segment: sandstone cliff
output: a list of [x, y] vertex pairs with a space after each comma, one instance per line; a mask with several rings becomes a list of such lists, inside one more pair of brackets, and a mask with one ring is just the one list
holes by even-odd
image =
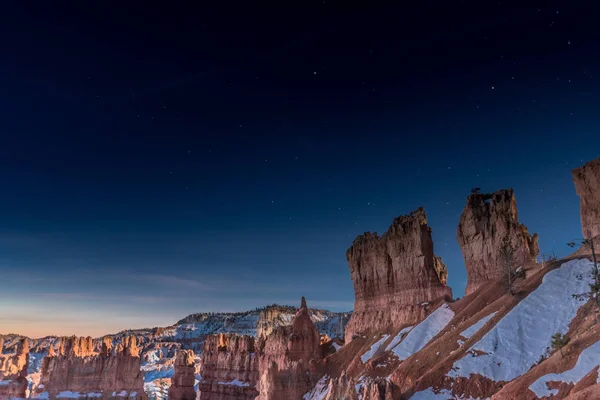
[[573, 179], [576, 191], [580, 199], [580, 212], [582, 230], [584, 238], [592, 238], [600, 235], [600, 157], [572, 171]]
[[225, 334], [207, 336], [202, 354], [201, 372], [202, 380], [199, 385], [198, 400], [253, 400], [258, 394], [256, 387], [258, 379], [258, 364], [255, 360], [255, 342], [253, 337], [247, 335]]
[[512, 189], [506, 189], [490, 194], [475, 193], [468, 196], [466, 205], [461, 215], [457, 233], [457, 238], [465, 261], [468, 277], [466, 295], [472, 293], [487, 282], [497, 281], [507, 272], [501, 258], [500, 251], [506, 240], [515, 250], [515, 261], [521, 266], [534, 261], [539, 251], [537, 234], [531, 235], [523, 224], [519, 223], [515, 196]]
[[445, 286], [447, 271], [445, 265], [434, 254], [430, 228], [427, 224], [426, 214], [422, 207], [408, 215], [396, 218], [386, 233], [379, 237], [376, 233], [366, 233], [356, 238], [346, 254], [355, 291], [355, 309], [346, 328], [346, 342], [352, 339], [353, 335], [360, 332], [394, 329], [404, 325], [417, 323], [425, 317], [426, 312], [422, 304], [443, 298], [452, 299], [451, 288]]
[[258, 385], [259, 395], [256, 400], [293, 400], [300, 399], [317, 383], [319, 376], [316, 371], [315, 366], [321, 357], [320, 336], [309, 315], [305, 299], [303, 298], [300, 306], [290, 326], [281, 326], [275, 329], [269, 336], [260, 338], [257, 347], [258, 357], [257, 361], [260, 378]]
[[3, 342], [0, 338], [0, 400], [4, 400], [16, 398], [25, 398], [27, 390], [27, 381], [28, 359], [29, 348], [27, 340], [23, 339], [19, 341], [15, 353], [11, 354], [2, 354], [3, 346]]
[[114, 397], [118, 394], [126, 396], [131, 400], [148, 398], [144, 393], [143, 382], [143, 375], [140, 371], [140, 359], [135, 337], [127, 337], [115, 347], [110, 338], [103, 338], [100, 353], [94, 352], [93, 341], [91, 337], [65, 337], [60, 340], [57, 353], [51, 346], [48, 354], [42, 362], [39, 390], [47, 393], [50, 398], [54, 398], [62, 392], [72, 392], [74, 398], [90, 396], [106, 398]]
[[195, 382], [195, 364], [193, 351], [189, 350], [179, 350], [176, 355], [176, 358], [174, 364], [174, 374], [171, 380], [171, 385], [168, 392], [169, 400], [196, 400], [196, 393], [194, 388]]

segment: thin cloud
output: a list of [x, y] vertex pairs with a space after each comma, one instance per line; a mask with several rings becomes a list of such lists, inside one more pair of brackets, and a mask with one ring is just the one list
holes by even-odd
[[207, 291], [215, 289], [214, 285], [210, 285], [193, 279], [182, 278], [177, 276], [169, 275], [153, 274], [148, 275], [143, 275], [135, 276], [134, 280], [135, 279], [162, 286], [168, 286], [178, 288], [189, 288], [199, 290]]

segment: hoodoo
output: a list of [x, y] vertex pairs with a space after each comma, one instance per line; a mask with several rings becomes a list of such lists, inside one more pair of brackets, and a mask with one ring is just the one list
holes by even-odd
[[573, 179], [576, 191], [580, 199], [580, 211], [582, 231], [584, 238], [593, 238], [600, 235], [600, 157], [572, 171]]
[[474, 193], [468, 196], [466, 205], [461, 215], [457, 231], [457, 239], [461, 248], [467, 271], [468, 279], [466, 290], [467, 295], [474, 292], [485, 283], [499, 280], [506, 273], [500, 254], [503, 244], [508, 243], [514, 248], [515, 261], [522, 265], [533, 261], [539, 252], [537, 234], [530, 235], [526, 226], [519, 222], [515, 197], [513, 189], [505, 189], [489, 194]]
[[321, 359], [320, 342], [320, 336], [309, 314], [305, 299], [302, 298], [301, 305], [290, 325], [277, 327], [269, 336], [260, 338], [257, 345], [258, 359], [258, 367], [260, 378], [258, 386], [259, 394], [256, 400], [286, 400], [301, 399], [305, 393], [309, 392], [319, 379], [315, 369], [315, 364]]
[[2, 354], [3, 342], [0, 338], [0, 400], [5, 400], [17, 398], [25, 398], [28, 385], [27, 378], [29, 348], [27, 339], [21, 339], [18, 343], [15, 354]]
[[354, 312], [346, 328], [346, 342], [350, 341], [354, 334], [361, 332], [391, 330], [407, 324], [414, 324], [422, 320], [427, 314], [422, 304], [445, 298], [449, 300], [452, 296], [451, 289], [445, 285], [447, 277], [447, 270], [441, 259], [435, 256], [431, 234], [424, 208], [419, 208], [408, 215], [395, 218], [387, 232], [380, 236], [375, 233], [366, 233], [357, 237], [346, 253], [355, 292], [355, 303]]
[[174, 373], [171, 379], [171, 385], [168, 392], [168, 396], [169, 400], [196, 400], [196, 393], [194, 388], [195, 382], [195, 367], [194, 354], [192, 350], [179, 350], [176, 354], [174, 365]]

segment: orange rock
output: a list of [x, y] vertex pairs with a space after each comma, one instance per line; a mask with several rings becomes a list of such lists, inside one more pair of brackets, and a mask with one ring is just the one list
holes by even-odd
[[15, 354], [2, 354], [2, 342], [0, 339], [0, 381], [4, 381], [7, 383], [0, 385], [0, 400], [6, 400], [16, 398], [25, 398], [28, 384], [27, 377], [29, 349], [29, 345], [27, 339], [20, 339]]
[[259, 395], [256, 400], [290, 400], [301, 399], [316, 383], [320, 377], [315, 370], [315, 363], [321, 359], [320, 336], [309, 315], [306, 300], [302, 298], [301, 305], [290, 325], [277, 327], [269, 336], [260, 338], [257, 347], [258, 356], [257, 360], [260, 377], [258, 384]]
[[572, 171], [573, 179], [576, 191], [580, 198], [580, 211], [582, 231], [584, 238], [592, 238], [600, 235], [600, 157]]
[[135, 337], [126, 337], [116, 349], [112, 348], [112, 344], [109, 338], [104, 339], [100, 353], [93, 352], [92, 338], [76, 337], [64, 337], [60, 339], [58, 354], [51, 352], [42, 360], [40, 383], [41, 389], [37, 390], [48, 392], [50, 398], [54, 398], [57, 394], [63, 391], [79, 392], [82, 396], [88, 393], [101, 394], [104, 398], [113, 397], [112, 392], [120, 393], [125, 391], [129, 400], [147, 399], [143, 386], [143, 374], [140, 370], [140, 360]]
[[380, 236], [375, 233], [366, 233], [356, 238], [346, 254], [355, 291], [355, 303], [354, 312], [346, 328], [346, 342], [350, 341], [355, 334], [370, 331], [392, 330], [407, 324], [414, 324], [424, 319], [426, 312], [421, 304], [444, 298], [451, 299], [452, 295], [451, 289], [445, 286], [447, 271], [445, 265], [434, 254], [430, 228], [423, 207], [407, 215], [395, 218], [387, 232]]
[[523, 224], [519, 223], [515, 196], [512, 189], [504, 189], [491, 194], [471, 194], [467, 199], [467, 203], [461, 215], [457, 233], [457, 238], [465, 261], [468, 277], [466, 291], [467, 295], [473, 292], [486, 283], [500, 280], [507, 272], [499, 253], [506, 239], [515, 249], [515, 260], [519, 266], [523, 266], [534, 261], [539, 251], [537, 234], [531, 235]]
[[199, 384], [198, 400], [253, 400], [258, 394], [256, 387], [258, 379], [258, 365], [255, 361], [255, 342], [253, 337], [247, 335], [225, 334], [209, 335], [205, 341], [201, 357], [201, 366], [200, 373], [203, 379]]
[[179, 350], [176, 355], [176, 358], [174, 364], [174, 374], [171, 380], [171, 385], [168, 392], [168, 396], [170, 400], [196, 400], [196, 393], [194, 389], [195, 381], [195, 364], [193, 351], [189, 350]]

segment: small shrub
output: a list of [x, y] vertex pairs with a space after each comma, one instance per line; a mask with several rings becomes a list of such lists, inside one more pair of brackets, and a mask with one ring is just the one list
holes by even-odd
[[568, 344], [570, 339], [561, 333], [555, 333], [551, 338], [551, 344], [553, 351], [560, 351], [562, 356], [562, 348]]

